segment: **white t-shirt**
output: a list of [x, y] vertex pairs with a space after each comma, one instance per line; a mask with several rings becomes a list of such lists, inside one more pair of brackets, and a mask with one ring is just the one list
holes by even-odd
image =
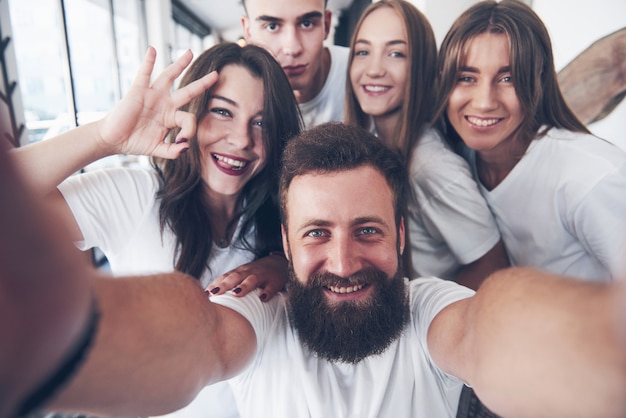
[[[494, 214], [512, 263], [521, 266], [532, 266], [556, 273], [594, 281], [604, 281], [624, 277], [624, 261], [626, 257], [626, 154], [616, 146], [591, 135], [570, 132], [565, 130], [551, 129], [545, 137], [532, 141], [525, 155], [497, 187], [489, 191], [481, 185], [480, 188]], [[475, 154], [471, 159], [475, 174]]]
[[[58, 187], [74, 215], [84, 238], [78, 245], [82, 250], [98, 246], [108, 258], [113, 275], [149, 274], [174, 271], [175, 236], [168, 228], [161, 237], [159, 222], [159, 205], [155, 198], [159, 185], [156, 173], [152, 169], [129, 168], [113, 168], [98, 170], [69, 178]], [[180, 418], [191, 417], [232, 418], [238, 416], [233, 396], [227, 382], [206, 388], [184, 409], [168, 416]], [[231, 247], [221, 248], [214, 245], [208, 271], [204, 273], [200, 282], [204, 289], [218, 276], [254, 259], [254, 255], [248, 251]], [[251, 232], [247, 238], [253, 246], [255, 236]], [[235, 232], [236, 237], [239, 233], [240, 223]]]
[[320, 418], [337, 417], [455, 417], [463, 382], [443, 372], [430, 357], [427, 344], [427, 331], [433, 318], [445, 307], [454, 302], [471, 296], [474, 292], [453, 282], [434, 278], [409, 281], [411, 320], [401, 336], [381, 355], [368, 357], [357, 364], [333, 363], [316, 357], [303, 346], [289, 321], [287, 299], [282, 293], [263, 304], [254, 293], [241, 299], [226, 295], [210, 299], [241, 313], [252, 325], [257, 337], [257, 353], [244, 373], [230, 380], [242, 417], [262, 417], [285, 418], [308, 417]]
[[408, 228], [412, 263], [415, 275], [423, 277], [430, 276], [453, 279], [461, 266], [474, 262], [490, 250], [501, 239], [494, 217], [480, 192], [467, 162], [460, 156], [451, 150], [436, 129], [428, 129], [421, 137], [414, 149], [409, 164], [411, 195], [408, 205]]
[[328, 76], [320, 92], [314, 98], [307, 102], [299, 104], [300, 109], [306, 129], [327, 122], [340, 122], [344, 120], [344, 109], [345, 87], [349, 57], [349, 48], [335, 45], [331, 45], [327, 47], [330, 52], [331, 62]]

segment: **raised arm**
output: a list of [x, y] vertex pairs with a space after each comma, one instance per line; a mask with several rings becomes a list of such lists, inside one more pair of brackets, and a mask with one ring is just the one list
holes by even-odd
[[530, 269], [515, 268], [499, 271], [485, 281], [474, 297], [456, 303], [443, 310], [434, 320], [429, 331], [429, 348], [437, 364], [448, 372], [461, 378], [473, 387], [480, 399], [492, 410], [501, 416], [623, 416], [626, 412], [626, 354], [615, 325], [617, 288], [624, 283], [598, 284], [556, 276]]
[[[22, 176], [32, 189], [41, 194], [46, 194], [54, 190], [57, 185], [70, 175], [88, 164], [106, 156], [118, 154], [149, 155], [175, 159], [188, 145], [185, 140], [192, 137], [195, 133], [196, 126], [195, 115], [177, 110], [182, 106], [211, 86], [217, 80], [217, 74], [212, 73], [171, 93], [172, 84], [192, 60], [192, 53], [188, 51], [166, 69], [150, 84], [150, 80], [157, 52], [151, 47], [148, 51], [130, 90], [109, 114], [99, 121], [81, 126], [49, 140], [16, 149], [14, 153], [22, 172]], [[163, 141], [169, 130], [176, 127], [182, 127], [174, 144]]]

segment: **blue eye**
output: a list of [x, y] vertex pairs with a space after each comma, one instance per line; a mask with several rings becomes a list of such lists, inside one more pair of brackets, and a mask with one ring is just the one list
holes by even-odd
[[232, 116], [231, 112], [226, 109], [222, 108], [211, 108], [210, 111], [212, 113], [218, 114], [218, 115], [226, 117], [230, 117]]
[[307, 236], [315, 238], [322, 237], [324, 236], [324, 232], [321, 230], [312, 230], [306, 233]]

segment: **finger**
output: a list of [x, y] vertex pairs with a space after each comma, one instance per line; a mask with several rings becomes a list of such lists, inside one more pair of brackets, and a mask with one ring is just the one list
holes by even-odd
[[224, 293], [237, 287], [242, 281], [244, 277], [238, 273], [234, 272], [229, 272], [215, 279], [211, 284], [208, 289], [211, 294], [215, 295], [219, 295]]
[[196, 133], [196, 119], [195, 115], [188, 112], [180, 111], [175, 111], [175, 125], [181, 128], [176, 137], [175, 144], [180, 144], [184, 142], [189, 139], [194, 137]]
[[153, 88], [158, 89], [164, 89], [169, 90], [173, 82], [184, 70], [189, 64], [193, 58], [193, 53], [189, 50], [187, 50], [175, 61], [171, 64], [164, 70], [159, 75], [155, 80], [152, 85]]
[[236, 296], [240, 297], [244, 296], [250, 292], [258, 287], [260, 282], [258, 277], [253, 274], [246, 277], [238, 286], [234, 287], [232, 291]]
[[217, 71], [213, 71], [199, 79], [192, 82], [174, 91], [171, 95], [172, 99], [177, 109], [178, 108], [190, 102], [194, 98], [203, 93], [217, 82], [218, 76]]
[[151, 155], [154, 156], [166, 159], [175, 159], [177, 158], [189, 149], [190, 145], [188, 144], [188, 140], [182, 138], [178, 143], [168, 144], [161, 144], [157, 146], [154, 150]]
[[156, 51], [151, 45], [147, 51], [133, 82], [133, 85], [140, 86], [149, 86], [152, 73], [156, 59]]
[[269, 282], [263, 289], [261, 292], [259, 296], [261, 300], [265, 302], [269, 300], [284, 288], [275, 284], [271, 284], [275, 282]]

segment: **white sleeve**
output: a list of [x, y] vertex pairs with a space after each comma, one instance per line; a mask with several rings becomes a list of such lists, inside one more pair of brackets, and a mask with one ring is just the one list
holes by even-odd
[[574, 209], [572, 215], [566, 217], [569, 223], [568, 228], [578, 239], [588, 252], [596, 257], [610, 272], [613, 279], [626, 279], [626, 165], [623, 165], [619, 170], [604, 177], [591, 189]]
[[144, 216], [145, 210], [154, 200], [158, 185], [155, 177], [149, 170], [121, 168], [100, 169], [83, 174], [75, 175], [62, 182], [58, 187], [74, 216], [83, 236], [83, 241], [75, 244], [82, 250], [94, 247], [99, 247], [106, 253], [116, 248], [121, 248], [137, 224], [138, 218]]

